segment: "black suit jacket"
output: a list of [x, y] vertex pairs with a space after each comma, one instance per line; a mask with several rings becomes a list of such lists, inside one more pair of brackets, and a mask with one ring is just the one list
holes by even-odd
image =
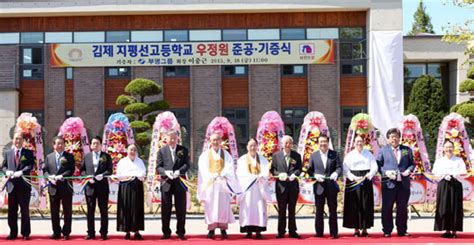
[[[326, 168], [324, 167], [321, 156], [321, 152], [319, 150], [311, 154], [308, 171], [309, 176], [313, 176], [316, 174], [324, 175], [325, 177], [329, 177], [332, 173], [336, 172], [340, 178], [342, 171], [342, 164], [339, 157], [339, 154], [335, 151], [328, 149], [328, 155], [327, 159]], [[314, 185], [314, 193], [317, 193], [317, 185], [323, 185], [324, 188], [328, 188], [328, 191], [333, 191], [338, 192], [339, 188], [336, 182], [332, 180], [326, 179], [323, 183], [317, 181]]]
[[[100, 174], [104, 176], [108, 176], [112, 174], [113, 170], [113, 166], [111, 156], [105, 152], [100, 152], [99, 163], [96, 171], [94, 171], [93, 158], [93, 152], [90, 152], [85, 155], [81, 164], [81, 175], [86, 176], [96, 176]], [[95, 190], [99, 193], [109, 193], [109, 183], [107, 178], [104, 178], [100, 181], [95, 180], [94, 184], [88, 183], [85, 187], [85, 195], [90, 196], [94, 195]]]
[[[45, 163], [43, 171], [45, 176], [54, 175], [63, 175], [63, 177], [69, 177], [73, 175], [75, 170], [75, 161], [73, 155], [64, 151], [62, 156], [66, 159], [66, 163], [60, 163], [59, 169], [57, 169], [56, 162], [56, 153], [54, 152], [48, 154], [45, 160]], [[61, 181], [57, 181], [57, 185], [49, 185], [48, 190], [49, 194], [53, 196], [56, 195], [58, 189], [64, 189], [72, 193], [73, 191], [72, 184], [70, 180], [65, 180]]]
[[[292, 173], [298, 176], [301, 174], [302, 168], [302, 164], [301, 155], [295, 151], [292, 150], [290, 153], [290, 158], [291, 158], [289, 166], [286, 161], [283, 151], [279, 151], [273, 154], [271, 167], [270, 171], [273, 176], [277, 176], [281, 173], [287, 173], [289, 177]], [[291, 181], [287, 180], [285, 181], [281, 181], [277, 178], [276, 185], [276, 191], [283, 192], [287, 189], [291, 191], [299, 191], [299, 185], [298, 181]]]
[[[20, 165], [16, 166], [15, 157], [15, 150], [13, 149], [6, 150], [3, 154], [3, 163], [1, 168], [3, 172], [9, 171], [22, 171], [24, 175], [30, 175], [32, 169], [35, 163], [35, 157], [33, 151], [23, 148], [20, 153], [19, 164]], [[9, 181], [10, 184], [7, 184], [7, 192], [10, 193], [15, 189], [22, 190], [31, 191], [31, 186], [24, 181], [23, 178], [14, 178]]]
[[160, 176], [165, 180], [161, 182], [161, 190], [165, 192], [169, 191], [171, 185], [175, 185], [175, 190], [180, 188], [184, 191], [185, 189], [181, 186], [179, 178], [171, 180], [166, 177], [165, 171], [175, 171], [179, 169], [180, 175], [184, 175], [190, 166], [190, 162], [188, 150], [184, 147], [180, 145], [176, 145], [176, 157], [174, 163], [172, 160], [171, 149], [168, 145], [161, 148], [158, 153], [157, 166], [157, 170]]

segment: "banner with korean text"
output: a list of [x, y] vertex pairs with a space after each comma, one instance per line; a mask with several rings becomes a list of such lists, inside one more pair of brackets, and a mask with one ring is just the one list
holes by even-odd
[[152, 43], [106, 43], [74, 44], [51, 44], [51, 67], [98, 67], [125, 66], [179, 66], [202, 65], [226, 65], [301, 64], [334, 64], [335, 49], [333, 40], [302, 40], [298, 41], [258, 41], [224, 42]]

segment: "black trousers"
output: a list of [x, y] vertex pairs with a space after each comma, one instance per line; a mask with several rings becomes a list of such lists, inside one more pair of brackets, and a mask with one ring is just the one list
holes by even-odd
[[31, 189], [27, 188], [15, 187], [12, 192], [8, 194], [8, 224], [10, 228], [10, 233], [13, 237], [18, 235], [18, 226], [17, 222], [18, 218], [18, 207], [21, 211], [21, 236], [29, 236], [31, 232], [31, 228], [29, 212], [29, 205], [31, 193]]
[[329, 222], [330, 234], [333, 236], [338, 235], [337, 212], [337, 197], [338, 191], [331, 191], [326, 187], [321, 195], [315, 195], [316, 214], [315, 217], [315, 225], [316, 235], [322, 236], [324, 233], [324, 206], [327, 200], [329, 211]]
[[101, 192], [97, 190], [94, 190], [94, 194], [89, 196], [86, 195], [87, 211], [87, 234], [94, 236], [95, 234], [95, 212], [97, 202], [100, 211], [101, 223], [100, 231], [99, 231], [101, 235], [107, 235], [108, 231], [108, 206], [109, 192]]
[[391, 182], [395, 184], [394, 188], [390, 189], [387, 186], [388, 183], [382, 183], [382, 217], [383, 233], [391, 233], [394, 227], [393, 222], [393, 217], [392, 213], [395, 202], [396, 204], [396, 224], [398, 233], [404, 233], [407, 231], [408, 207], [408, 203], [410, 195], [410, 189], [409, 184], [407, 187], [402, 184], [402, 182], [395, 181]]
[[276, 195], [278, 206], [278, 234], [285, 234], [286, 230], [286, 212], [288, 209], [288, 224], [289, 234], [295, 233], [297, 230], [295, 215], [296, 205], [299, 193], [299, 190], [289, 189], [287, 188], [282, 192], [277, 185]]
[[[73, 193], [65, 188], [58, 188], [56, 193], [54, 196], [50, 195], [50, 206], [52, 225], [54, 235], [60, 235], [61, 233], [64, 235], [68, 235], [71, 233], [72, 215], [72, 201]], [[63, 211], [64, 217], [64, 224], [61, 230], [60, 221], [60, 213], [59, 215], [60, 208], [60, 204], [62, 204]]]
[[171, 235], [170, 222], [172, 211], [172, 196], [174, 196], [175, 204], [174, 203], [175, 208], [177, 221], [176, 234], [180, 234], [185, 235], [186, 206], [186, 191], [180, 186], [176, 186], [176, 183], [173, 183], [168, 191], [162, 193], [162, 201], [161, 199], [162, 205], [161, 209], [162, 223], [162, 231], [164, 235]]

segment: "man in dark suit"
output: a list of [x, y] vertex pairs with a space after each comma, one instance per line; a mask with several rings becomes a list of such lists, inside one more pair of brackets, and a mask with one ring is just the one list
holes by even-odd
[[299, 184], [296, 178], [301, 174], [302, 168], [301, 156], [297, 152], [292, 150], [293, 140], [290, 136], [286, 135], [282, 138], [283, 150], [280, 151], [273, 154], [271, 167], [270, 171], [273, 176], [278, 176], [276, 183], [276, 195], [278, 206], [278, 231], [277, 238], [284, 238], [286, 230], [286, 211], [288, 208], [288, 222], [289, 236], [298, 239], [302, 237], [296, 232], [297, 230], [295, 215], [295, 211], [299, 193]]
[[308, 170], [308, 174], [315, 177], [316, 181], [313, 189], [315, 197], [316, 212], [315, 223], [316, 237], [323, 237], [324, 231], [324, 206], [327, 199], [329, 211], [329, 221], [331, 238], [335, 239], [339, 238], [338, 234], [337, 213], [337, 196], [339, 191], [339, 187], [336, 181], [342, 172], [342, 164], [337, 152], [329, 149], [328, 145], [329, 141], [329, 137], [323, 134], [318, 137], [319, 150], [313, 153], [310, 158], [310, 162]]
[[[53, 146], [54, 152], [48, 154], [45, 160], [44, 175], [47, 176], [49, 181], [48, 188], [50, 203], [50, 207], [53, 233], [50, 238], [56, 240], [60, 238], [62, 232], [65, 240], [69, 240], [71, 231], [72, 215], [72, 204], [73, 190], [71, 181], [63, 178], [72, 176], [75, 170], [74, 158], [73, 155], [64, 151], [65, 147], [65, 142], [61, 135], [53, 138]], [[64, 225], [61, 231], [59, 212], [60, 208], [60, 203], [62, 203], [64, 218]]]
[[174, 195], [175, 208], [177, 219], [177, 230], [176, 232], [180, 240], [185, 240], [186, 199], [186, 190], [179, 177], [185, 175], [190, 166], [190, 162], [188, 153], [188, 149], [178, 144], [178, 136], [176, 131], [167, 132], [166, 139], [168, 145], [161, 148], [158, 153], [157, 170], [163, 180], [161, 183], [162, 205], [161, 211], [162, 219], [162, 230], [163, 234], [162, 239], [169, 239], [171, 235], [170, 222], [172, 207], [172, 196]]
[[22, 133], [15, 133], [12, 142], [13, 145], [12, 149], [6, 150], [3, 155], [3, 163], [1, 168], [7, 177], [8, 179], [6, 185], [8, 196], [8, 224], [10, 228], [10, 233], [7, 237], [8, 240], [13, 240], [17, 238], [18, 232], [18, 227], [17, 223], [18, 215], [18, 206], [20, 207], [21, 213], [21, 233], [24, 240], [28, 240], [31, 232], [31, 228], [29, 212], [29, 205], [31, 193], [31, 186], [21, 177], [24, 175], [29, 175], [35, 163], [35, 157], [32, 151], [23, 148], [24, 139]]
[[376, 160], [379, 167], [379, 171], [382, 176], [382, 221], [384, 236], [389, 238], [393, 229], [393, 217], [392, 213], [394, 204], [395, 202], [397, 207], [396, 222], [398, 236], [411, 236], [407, 233], [408, 203], [410, 195], [410, 178], [409, 176], [414, 169], [415, 166], [413, 158], [412, 150], [408, 147], [399, 144], [401, 133], [397, 128], [392, 128], [387, 131], [386, 137], [389, 144], [386, 145], [379, 150]]
[[103, 178], [112, 174], [113, 169], [112, 160], [109, 154], [101, 151], [102, 145], [102, 139], [98, 136], [91, 139], [91, 152], [85, 154], [81, 167], [81, 176], [94, 176], [85, 186], [85, 192], [87, 207], [87, 233], [86, 240], [95, 239], [95, 215], [96, 203], [98, 203], [101, 217], [101, 225], [100, 232], [102, 240], [108, 240], [108, 210], [109, 188], [108, 178]]

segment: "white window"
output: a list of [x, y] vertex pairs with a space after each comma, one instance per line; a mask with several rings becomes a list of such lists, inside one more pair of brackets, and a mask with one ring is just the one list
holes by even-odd
[[132, 30], [131, 35], [132, 42], [162, 42], [163, 40], [163, 31], [133, 31]]
[[46, 32], [45, 35], [45, 42], [48, 43], [72, 43], [72, 32]]
[[279, 29], [249, 29], [248, 32], [248, 40], [279, 40], [280, 38], [280, 33]]
[[103, 32], [74, 32], [74, 42], [77, 43], [91, 43], [104, 42], [105, 40], [105, 33]]
[[25, 33], [21, 33], [20, 36], [21, 43], [27, 43], [31, 44], [36, 43], [42, 43], [44, 42], [43, 37], [43, 32], [23, 32]]
[[189, 40], [192, 41], [220, 41], [221, 39], [221, 30], [190, 30], [189, 33]]
[[18, 33], [0, 33], [0, 44], [18, 44], [20, 39], [20, 34]]
[[339, 37], [337, 28], [308, 28], [307, 31], [307, 39], [338, 39]]

